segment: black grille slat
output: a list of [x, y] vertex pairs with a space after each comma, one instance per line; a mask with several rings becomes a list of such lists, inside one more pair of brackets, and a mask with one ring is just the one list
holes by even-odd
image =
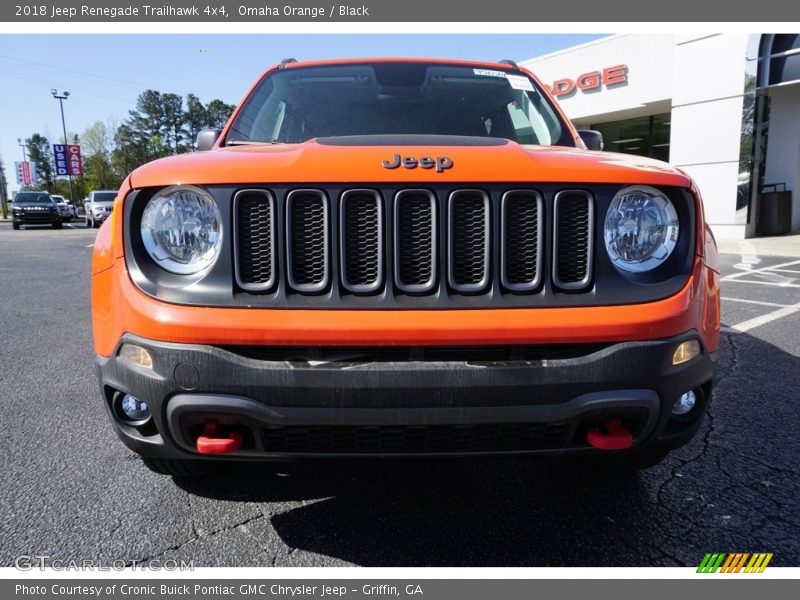
[[481, 191], [462, 190], [451, 193], [449, 201], [449, 282], [451, 287], [459, 292], [472, 293], [483, 291], [488, 282], [489, 262], [489, 221], [490, 205], [488, 196]]
[[432, 193], [421, 190], [405, 190], [398, 193], [395, 199], [395, 273], [397, 286], [401, 291], [411, 293], [426, 293], [433, 289], [436, 278], [436, 200]]
[[444, 452], [490, 452], [539, 450], [561, 448], [566, 444], [569, 430], [567, 424], [519, 423], [481, 423], [475, 424], [417, 425], [304, 425], [269, 426], [262, 428], [262, 441], [267, 452], [306, 453], [364, 453], [389, 454]]
[[534, 191], [520, 190], [505, 193], [502, 200], [502, 263], [501, 268], [503, 286], [514, 292], [527, 292], [537, 288], [541, 280], [541, 266], [543, 227], [543, 203], [540, 195]]
[[383, 248], [382, 198], [376, 192], [368, 190], [350, 190], [342, 194], [340, 240], [342, 254], [341, 265], [344, 287], [353, 293], [368, 293], [377, 291], [383, 284], [382, 252]]
[[555, 221], [554, 226], [555, 246], [553, 279], [556, 285], [565, 290], [580, 290], [586, 288], [591, 280], [593, 232], [593, 206], [591, 194], [581, 191], [563, 191], [556, 194], [555, 203]]
[[236, 275], [238, 285], [247, 291], [266, 291], [273, 287], [275, 282], [274, 211], [274, 201], [272, 195], [262, 190], [245, 190], [236, 194], [234, 203], [236, 234]]
[[323, 193], [315, 190], [298, 190], [290, 193], [287, 199], [287, 228], [289, 284], [295, 291], [306, 293], [317, 293], [323, 291], [328, 285], [330, 268], [328, 246], [330, 233], [327, 200]]

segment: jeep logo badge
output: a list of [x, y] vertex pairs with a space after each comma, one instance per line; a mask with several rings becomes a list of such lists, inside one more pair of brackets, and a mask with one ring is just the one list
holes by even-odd
[[424, 156], [417, 159], [411, 156], [401, 157], [401, 154], [394, 154], [391, 160], [383, 160], [381, 163], [384, 168], [389, 169], [395, 169], [402, 166], [407, 169], [414, 169], [418, 167], [424, 169], [430, 169], [435, 168], [437, 173], [441, 173], [445, 170], [454, 167], [454, 161], [450, 157], [444, 156], [432, 158], [427, 156]]

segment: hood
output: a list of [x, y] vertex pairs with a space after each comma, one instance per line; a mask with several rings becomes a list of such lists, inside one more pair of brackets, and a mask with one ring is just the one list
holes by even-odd
[[[664, 185], [688, 187], [691, 181], [685, 174], [663, 162], [631, 155], [555, 146], [525, 146], [510, 141], [487, 138], [467, 138], [459, 143], [416, 143], [406, 138], [395, 140], [359, 137], [349, 141], [345, 138], [316, 139], [300, 144], [237, 146], [174, 156], [146, 164], [131, 173], [131, 183], [136, 188], [177, 184], [263, 184], [267, 183], [322, 184], [335, 182], [368, 184], [372, 183], [413, 184], [502, 182], [515, 183], [567, 183], [584, 184], [599, 183]], [[406, 158], [450, 159], [452, 166], [444, 159], [439, 163], [443, 168], [385, 168], [382, 164], [395, 165], [398, 155], [401, 161]]]

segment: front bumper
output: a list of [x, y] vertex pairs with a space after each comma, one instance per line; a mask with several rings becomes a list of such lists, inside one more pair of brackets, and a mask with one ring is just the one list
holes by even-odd
[[[567, 353], [557, 346], [537, 348], [530, 356], [501, 359], [488, 349], [486, 361], [473, 348], [460, 361], [456, 354], [429, 360], [424, 354], [401, 360], [388, 356], [325, 361], [299, 359], [288, 350], [284, 358], [274, 346], [268, 354], [248, 352], [246, 348], [164, 343], [126, 336], [121, 340], [145, 347], [153, 358], [152, 370], [134, 366], [119, 358], [118, 349], [109, 358], [97, 357], [97, 369], [106, 406], [119, 436], [128, 447], [143, 455], [162, 458], [199, 458], [194, 442], [208, 420], [242, 434], [244, 446], [227, 458], [258, 460], [296, 457], [413, 455], [582, 454], [598, 452], [586, 442], [586, 431], [609, 417], [620, 418], [634, 435], [633, 448], [661, 446], [670, 449], [687, 442], [698, 429], [710, 397], [717, 352], [706, 352], [683, 366], [672, 367], [671, 358], [677, 343], [700, 336], [693, 330], [668, 339], [571, 346]], [[143, 426], [132, 426], [116, 418], [113, 403], [119, 393], [131, 393], [148, 403], [154, 415], [151, 422]], [[696, 389], [699, 401], [694, 410], [682, 417], [671, 417], [671, 409], [680, 394]]]
[[59, 223], [63, 220], [61, 215], [57, 213], [41, 212], [29, 212], [27, 213], [16, 213], [12, 214], [12, 219], [13, 223], [21, 225], [49, 225], [53, 223]]

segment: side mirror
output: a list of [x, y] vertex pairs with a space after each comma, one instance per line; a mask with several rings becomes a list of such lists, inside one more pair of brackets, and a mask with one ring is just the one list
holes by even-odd
[[222, 129], [209, 129], [205, 130], [202, 130], [198, 133], [196, 141], [196, 151], [206, 151], [211, 149], [222, 133]]
[[601, 151], [604, 149], [604, 145], [602, 133], [592, 130], [578, 130], [579, 135], [589, 150], [594, 150]]

